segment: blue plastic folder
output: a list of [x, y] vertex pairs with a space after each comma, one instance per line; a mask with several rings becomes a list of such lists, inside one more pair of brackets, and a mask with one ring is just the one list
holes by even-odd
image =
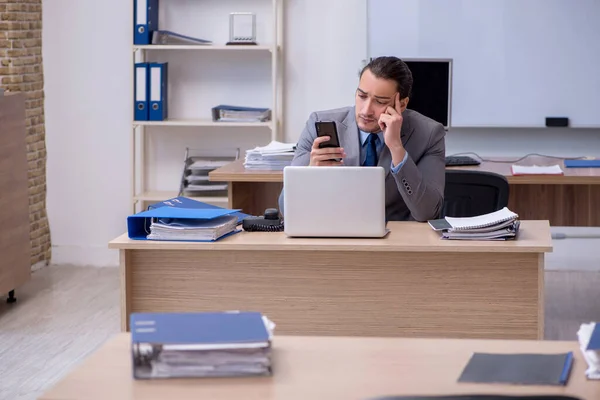
[[591, 336], [588, 344], [586, 350], [589, 350], [600, 351], [600, 323], [595, 323], [594, 325], [594, 329]]
[[[233, 214], [240, 210], [235, 210], [219, 208], [218, 209], [204, 208], [187, 208], [165, 207], [159, 207], [128, 216], [127, 221], [128, 235], [130, 239], [139, 240], [147, 240], [147, 236], [150, 231], [150, 226], [153, 218], [170, 218], [185, 219], [208, 220], [214, 219], [223, 216]], [[232, 234], [240, 231], [233, 231]]]
[[600, 159], [565, 159], [564, 162], [565, 167], [570, 168], [600, 168]]
[[[157, 203], [148, 206], [148, 209], [153, 209], [161, 207], [190, 208], [203, 209], [224, 209], [220, 207], [181, 196], [173, 198]], [[251, 215], [244, 213], [237, 211], [232, 214], [238, 217], [238, 224], [241, 224], [244, 219]]]

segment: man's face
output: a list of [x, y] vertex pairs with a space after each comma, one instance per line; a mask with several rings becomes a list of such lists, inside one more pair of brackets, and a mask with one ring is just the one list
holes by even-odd
[[[361, 78], [357, 89], [355, 98], [356, 106], [356, 118], [357, 124], [360, 130], [371, 133], [379, 132], [380, 128], [378, 122], [380, 115], [385, 112], [388, 106], [394, 107], [394, 104], [397, 86], [395, 81], [382, 79], [375, 77], [368, 68], [364, 72]], [[403, 105], [402, 112], [405, 108], [404, 101], [400, 101]]]

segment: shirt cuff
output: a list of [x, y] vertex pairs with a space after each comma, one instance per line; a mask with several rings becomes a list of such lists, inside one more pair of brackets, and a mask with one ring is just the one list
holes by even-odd
[[408, 157], [408, 152], [405, 151], [405, 155], [402, 161], [396, 166], [393, 165], [393, 162], [391, 162], [391, 169], [392, 173], [397, 174], [405, 163]]

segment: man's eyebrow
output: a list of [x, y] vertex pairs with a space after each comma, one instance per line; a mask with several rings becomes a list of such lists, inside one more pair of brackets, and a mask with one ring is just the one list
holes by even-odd
[[[374, 96], [375, 98], [385, 100], [391, 100], [392, 97], [380, 96]], [[357, 88], [358, 91], [365, 95], [368, 95], [368, 93], [359, 88]]]

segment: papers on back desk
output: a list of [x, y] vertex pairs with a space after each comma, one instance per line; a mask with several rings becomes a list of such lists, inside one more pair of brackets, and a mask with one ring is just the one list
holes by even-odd
[[245, 169], [262, 170], [283, 170], [284, 167], [290, 165], [294, 156], [295, 148], [295, 144], [284, 143], [276, 141], [273, 141], [266, 146], [254, 148], [246, 151], [246, 155], [244, 165]]

